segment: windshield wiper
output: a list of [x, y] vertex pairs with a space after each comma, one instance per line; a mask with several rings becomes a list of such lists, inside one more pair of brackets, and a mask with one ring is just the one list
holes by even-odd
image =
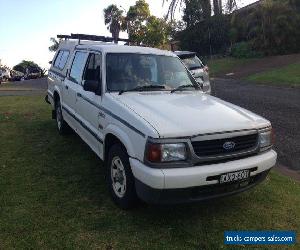
[[183, 89], [192, 87], [198, 90], [199, 89], [196, 85], [190, 84], [186, 85], [181, 85], [176, 88], [172, 90], [171, 89], [171, 93], [173, 93], [177, 91], [182, 91]]
[[121, 90], [119, 93], [119, 95], [123, 94], [124, 92], [139, 91], [145, 91], [155, 89], [165, 89], [165, 86], [163, 85], [146, 85], [144, 86], [138, 86], [134, 88], [126, 90]]

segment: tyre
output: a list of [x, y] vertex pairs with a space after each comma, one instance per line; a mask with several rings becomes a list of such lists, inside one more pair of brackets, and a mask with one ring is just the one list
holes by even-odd
[[68, 133], [69, 129], [69, 128], [68, 124], [64, 121], [62, 113], [61, 105], [60, 100], [57, 100], [55, 105], [56, 121], [57, 127], [59, 134], [63, 135]]
[[120, 144], [114, 144], [109, 150], [107, 162], [106, 167], [106, 177], [109, 190], [112, 199], [116, 205], [123, 209], [129, 209], [133, 207], [137, 204], [138, 199], [137, 198], [135, 187], [135, 180], [130, 167], [129, 158], [125, 148]]

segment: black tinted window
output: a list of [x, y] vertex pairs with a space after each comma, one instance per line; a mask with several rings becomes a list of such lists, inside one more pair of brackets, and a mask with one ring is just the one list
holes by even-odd
[[83, 80], [90, 80], [99, 81], [100, 83], [101, 69], [101, 55], [97, 54], [90, 54], [88, 59], [85, 71]]
[[85, 63], [85, 59], [86, 53], [84, 52], [76, 52], [71, 69], [70, 74], [70, 78], [78, 83], [81, 82], [82, 77], [82, 73]]
[[69, 51], [64, 50], [60, 50], [58, 54], [54, 63], [54, 66], [62, 70], [65, 66], [68, 59], [69, 53]]

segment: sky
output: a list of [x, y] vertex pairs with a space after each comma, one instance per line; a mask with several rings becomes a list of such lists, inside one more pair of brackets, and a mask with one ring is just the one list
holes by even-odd
[[[54, 37], [58, 34], [80, 33], [111, 36], [104, 24], [103, 9], [111, 4], [115, 4], [120, 7], [121, 6], [127, 11], [131, 5], [134, 5], [136, 0], [41, 0], [0, 0], [0, 59], [2, 64], [12, 67], [23, 60], [30, 60], [35, 62], [45, 69], [49, 67], [48, 61], [52, 60], [53, 53], [49, 52], [48, 48], [51, 44], [50, 37]], [[162, 0], [145, 0], [149, 3], [151, 14], [162, 18], [167, 11], [167, 5], [162, 6]], [[244, 6], [256, 0], [238, 0], [238, 6]], [[127, 37], [127, 33], [122, 33], [119, 37]], [[176, 17], [180, 18], [181, 14], [177, 13]]]

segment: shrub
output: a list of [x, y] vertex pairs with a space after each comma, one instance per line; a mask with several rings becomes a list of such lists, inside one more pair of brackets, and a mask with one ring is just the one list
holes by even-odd
[[231, 56], [238, 58], [248, 58], [261, 57], [264, 55], [260, 52], [258, 52], [253, 50], [248, 42], [241, 42], [234, 44], [231, 49]]

